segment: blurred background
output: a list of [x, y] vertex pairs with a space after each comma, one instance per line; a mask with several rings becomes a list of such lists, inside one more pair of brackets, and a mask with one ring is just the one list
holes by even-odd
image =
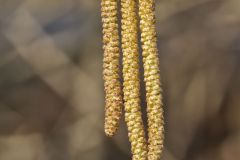
[[[118, 134], [113, 138], [107, 138], [103, 131], [104, 107], [104, 96], [102, 76], [102, 48], [100, 8], [100, 0], [0, 0], [0, 160], [130, 160], [131, 156], [125, 123], [122, 121]], [[240, 160], [240, 25], [240, 0], [158, 0], [156, 6], [157, 26], [163, 90], [166, 127], [166, 136], [163, 160]], [[144, 98], [144, 91], [142, 87], [142, 107], [147, 107]]]

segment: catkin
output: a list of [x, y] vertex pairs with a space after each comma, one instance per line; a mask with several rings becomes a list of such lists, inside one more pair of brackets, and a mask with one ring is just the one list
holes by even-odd
[[137, 33], [137, 25], [136, 4], [136, 0], [121, 0], [121, 4], [122, 20], [121, 19], [122, 27], [122, 40], [123, 62], [123, 81], [124, 79], [123, 86], [124, 99], [125, 115], [125, 119], [127, 126], [128, 130], [128, 134], [131, 145], [132, 157], [133, 160], [147, 160], [147, 147], [142, 118], [141, 112], [140, 101], [140, 93], [139, 70], [138, 54]]
[[159, 67], [159, 62], [157, 46], [157, 41], [155, 23], [154, 6], [155, 8], [154, 0], [139, 0], [139, 8], [140, 26], [141, 34], [142, 50], [144, 69], [144, 78], [146, 89], [147, 112], [148, 120], [148, 160], [159, 160], [162, 152], [163, 147], [164, 131], [163, 124], [164, 126], [163, 115], [162, 100], [160, 80]]
[[103, 65], [103, 75], [105, 91], [105, 132], [107, 136], [113, 136], [118, 129], [120, 119], [122, 110], [122, 96], [120, 79], [119, 72], [120, 72], [119, 63], [120, 54], [119, 43], [118, 25], [117, 20], [117, 0], [102, 0], [101, 6], [101, 12], [103, 27], [103, 48], [104, 52]]

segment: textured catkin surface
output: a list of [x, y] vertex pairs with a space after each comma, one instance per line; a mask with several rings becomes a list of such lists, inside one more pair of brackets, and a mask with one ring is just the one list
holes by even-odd
[[154, 0], [139, 0], [139, 10], [140, 22], [141, 36], [143, 61], [144, 67], [144, 78], [146, 89], [147, 112], [148, 120], [148, 137], [149, 135], [148, 144], [148, 160], [159, 160], [162, 152], [163, 147], [164, 131], [163, 125], [164, 123], [163, 116], [162, 99], [160, 82], [159, 65], [159, 60], [158, 56], [157, 43], [155, 22], [154, 9], [155, 5]]
[[120, 69], [119, 68], [119, 60], [120, 56], [119, 43], [118, 26], [117, 21], [117, 0], [102, 0], [101, 5], [101, 12], [103, 27], [103, 47], [104, 51], [103, 68], [103, 73], [105, 92], [105, 133], [109, 136], [113, 136], [117, 131], [119, 124], [119, 120], [121, 116], [122, 104], [122, 100], [121, 87], [119, 73]]
[[[102, 26], [99, 0], [1, 0], [0, 7], [0, 135], [0, 160], [131, 160], [130, 144], [128, 140], [125, 123], [121, 123], [117, 135], [113, 138], [106, 138], [103, 127], [104, 121], [104, 96], [102, 72], [102, 60], [103, 56], [102, 43]], [[159, 54], [164, 105], [165, 131], [164, 149], [161, 160], [239, 160], [240, 154], [240, 106], [240, 17], [240, 0], [198, 0], [158, 0], [156, 4], [156, 12]], [[142, 100], [143, 109], [147, 106]]]
[[123, 72], [124, 86], [123, 90], [124, 94], [125, 120], [127, 124], [128, 132], [129, 139], [131, 143], [131, 148], [133, 156], [133, 160], [147, 160], [147, 148], [142, 119], [141, 115], [140, 98], [140, 93], [139, 70], [138, 54], [137, 37], [137, 33], [136, 4], [136, 0], [122, 0], [121, 3], [122, 9], [121, 7], [122, 17], [122, 40], [123, 62]]

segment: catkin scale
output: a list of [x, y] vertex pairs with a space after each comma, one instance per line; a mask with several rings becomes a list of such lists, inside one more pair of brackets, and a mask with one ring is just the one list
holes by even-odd
[[105, 93], [105, 134], [108, 136], [113, 136], [117, 132], [122, 111], [122, 95], [120, 79], [119, 72], [120, 74], [119, 61], [120, 56], [119, 41], [118, 27], [117, 18], [117, 0], [102, 0], [101, 5], [101, 13], [103, 28], [103, 48], [104, 52], [103, 65], [103, 74]]
[[140, 24], [141, 36], [143, 61], [144, 69], [144, 78], [146, 89], [147, 112], [148, 122], [148, 160], [159, 160], [162, 152], [163, 146], [164, 134], [164, 130], [163, 126], [164, 124], [163, 115], [162, 100], [161, 89], [159, 69], [159, 62], [157, 46], [157, 42], [155, 22], [154, 7], [155, 7], [154, 0], [139, 0], [139, 10]]
[[122, 18], [121, 22], [122, 26], [122, 41], [123, 63], [123, 87], [124, 99], [125, 119], [128, 130], [128, 134], [131, 145], [132, 157], [133, 160], [147, 160], [147, 147], [142, 118], [141, 112], [140, 99], [140, 93], [139, 70], [138, 54], [137, 35], [137, 25], [136, 4], [136, 0], [121, 0], [121, 8]]

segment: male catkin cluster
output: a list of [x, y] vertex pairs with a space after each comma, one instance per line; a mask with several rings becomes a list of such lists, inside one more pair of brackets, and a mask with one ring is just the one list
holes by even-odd
[[[112, 136], [116, 133], [121, 115], [122, 105], [124, 106], [125, 116], [125, 121], [127, 125], [129, 140], [131, 144], [132, 158], [134, 160], [159, 160], [163, 149], [164, 131], [164, 126], [162, 100], [160, 79], [159, 60], [158, 56], [154, 9], [155, 5], [153, 0], [121, 0], [121, 13], [122, 17], [121, 22], [121, 40], [123, 73], [123, 94], [124, 98], [122, 98], [121, 84], [119, 75], [120, 71], [119, 65], [120, 51], [119, 47], [120, 42], [118, 30], [117, 7], [118, 5], [117, 0], [102, 0], [103, 41], [104, 57], [103, 73], [106, 98], [105, 117], [105, 132], [108, 136]], [[140, 32], [141, 36], [141, 42], [143, 62], [145, 87], [146, 93], [147, 109], [148, 127], [147, 125], [148, 140], [145, 136], [143, 123], [140, 102], [139, 56], [138, 43], [138, 34]], [[138, 31], [138, 23], [140, 26], [140, 30]]]

